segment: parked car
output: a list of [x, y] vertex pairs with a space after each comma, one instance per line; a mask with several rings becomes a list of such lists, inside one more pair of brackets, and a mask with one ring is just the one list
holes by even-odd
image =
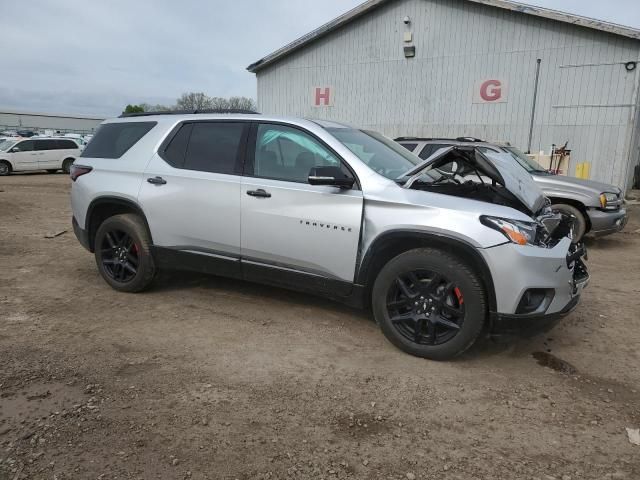
[[37, 133], [31, 130], [19, 130], [16, 132], [18, 136], [28, 138], [33, 137]]
[[34, 137], [32, 138], [19, 138], [7, 140], [0, 146], [0, 176], [9, 174], [14, 171], [44, 170], [53, 173], [60, 169], [69, 174], [71, 165], [81, 152], [78, 144], [71, 139], [55, 138], [44, 138]]
[[620, 188], [609, 184], [551, 173], [518, 149], [508, 144], [492, 143], [469, 137], [462, 137], [455, 139], [440, 139], [409, 137], [400, 137], [395, 140], [424, 160], [438, 150], [453, 145], [471, 145], [477, 147], [482, 151], [505, 153], [516, 163], [528, 171], [547, 197], [551, 200], [553, 210], [575, 216], [574, 235], [574, 242], [579, 242], [587, 232], [597, 237], [617, 232], [623, 229], [628, 219], [623, 193]]
[[[370, 309], [385, 335], [394, 345], [413, 355], [435, 359], [448, 359], [468, 349], [486, 328], [492, 334], [528, 333], [548, 328], [575, 307], [589, 276], [581, 259], [585, 251], [570, 239], [571, 218], [551, 212], [541, 190], [528, 173], [500, 153], [454, 147], [426, 162], [380, 134], [332, 122], [237, 114], [142, 114], [104, 121], [71, 170], [73, 229], [80, 243], [95, 255], [98, 270], [110, 287], [127, 293], [147, 289], [159, 268], [189, 269], [309, 292]], [[491, 178], [494, 183], [461, 184], [458, 178], [475, 172]], [[458, 165], [450, 179], [438, 172], [452, 162]]]

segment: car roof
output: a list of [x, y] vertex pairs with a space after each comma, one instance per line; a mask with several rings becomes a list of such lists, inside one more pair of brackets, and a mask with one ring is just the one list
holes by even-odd
[[184, 121], [207, 120], [232, 120], [258, 121], [282, 123], [306, 127], [320, 127], [325, 130], [331, 128], [359, 128], [354, 126], [341, 122], [312, 118], [305, 118], [288, 116], [272, 115], [266, 115], [254, 112], [246, 113], [236, 113], [236, 110], [220, 112], [221, 111], [211, 112], [205, 111], [196, 113], [179, 111], [180, 112], [147, 112], [140, 114], [124, 114], [116, 118], [107, 119], [102, 123], [119, 123], [149, 121], [169, 121], [173, 123]]

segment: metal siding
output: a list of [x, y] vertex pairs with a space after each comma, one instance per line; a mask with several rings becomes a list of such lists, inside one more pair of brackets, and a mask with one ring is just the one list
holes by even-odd
[[4, 112], [0, 112], [0, 130], [9, 129], [9, 130], [24, 129], [50, 129], [64, 131], [71, 131], [92, 132], [103, 120], [99, 119], [81, 118], [58, 116], [53, 116], [24, 113]]
[[[533, 80], [537, 57], [542, 59], [532, 151], [549, 150], [552, 144], [564, 144], [567, 139], [572, 150], [571, 175], [577, 163], [591, 162], [591, 178], [627, 187], [632, 158], [637, 161], [630, 148], [637, 102], [638, 70], [629, 74], [621, 64], [602, 65], [640, 59], [640, 41], [620, 36], [460, 0], [399, 0], [382, 6], [257, 72], [259, 110], [265, 113], [340, 120], [380, 131], [391, 137], [402, 135], [439, 136], [455, 137], [469, 135], [497, 141], [508, 141], [522, 149], [526, 149], [533, 92]], [[508, 102], [493, 104], [473, 103], [473, 89], [479, 80], [495, 77], [508, 81]], [[312, 107], [312, 88], [316, 86], [333, 86], [333, 107]], [[405, 60], [402, 52], [404, 25], [401, 20], [408, 14], [417, 57]]]

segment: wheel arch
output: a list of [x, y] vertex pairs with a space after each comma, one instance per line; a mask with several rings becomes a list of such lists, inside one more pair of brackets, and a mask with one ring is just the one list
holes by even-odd
[[153, 245], [153, 241], [147, 220], [143, 210], [139, 205], [132, 200], [120, 197], [110, 196], [103, 196], [95, 199], [89, 205], [85, 221], [85, 227], [87, 231], [90, 251], [94, 253], [95, 247], [95, 235], [100, 225], [108, 218], [115, 215], [130, 213], [138, 214], [143, 220], [150, 237]]
[[428, 247], [440, 249], [457, 256], [466, 263], [478, 274], [487, 295], [488, 306], [490, 311], [496, 311], [497, 304], [495, 290], [491, 272], [485, 260], [475, 247], [465, 241], [445, 235], [428, 232], [407, 230], [395, 230], [390, 232], [386, 232], [376, 238], [363, 256], [356, 274], [356, 283], [365, 286], [365, 305], [369, 305], [371, 292], [377, 274], [387, 262], [396, 256], [406, 251], [418, 248]]
[[0, 158], [0, 162], [8, 164], [9, 168], [9, 173], [10, 173], [14, 170], [14, 166], [12, 162], [12, 161], [7, 158]]
[[591, 221], [588, 214], [587, 207], [584, 203], [579, 200], [569, 198], [553, 196], [549, 196], [549, 201], [550, 199], [552, 205], [557, 204], [566, 204], [574, 207], [578, 209], [582, 214], [584, 218], [586, 223], [586, 227], [585, 234], [589, 232], [592, 228]]

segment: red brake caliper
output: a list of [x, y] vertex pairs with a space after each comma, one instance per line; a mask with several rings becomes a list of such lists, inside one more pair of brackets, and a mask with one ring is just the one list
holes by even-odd
[[454, 292], [457, 298], [459, 305], [462, 305], [464, 301], [463, 296], [459, 288], [458, 287], [454, 287]]

